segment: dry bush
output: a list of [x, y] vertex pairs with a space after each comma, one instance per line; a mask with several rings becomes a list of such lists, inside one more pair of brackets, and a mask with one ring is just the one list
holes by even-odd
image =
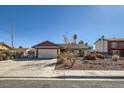
[[117, 55], [113, 55], [112, 57], [112, 61], [119, 61], [120, 57]]
[[72, 48], [73, 41], [69, 40], [67, 36], [65, 35], [63, 36], [64, 40], [65, 44], [66, 44], [66, 48], [64, 49], [67, 51], [61, 54], [60, 53], [60, 57], [63, 61], [71, 63], [70, 69], [71, 67], [72, 69], [72, 67], [75, 63], [76, 56], [74, 55], [71, 48]]
[[121, 63], [122, 68], [124, 68], [124, 62]]
[[69, 52], [63, 52], [65, 53], [61, 53], [59, 57], [59, 59], [63, 61], [67, 61], [73, 59], [74, 59], [74, 54]]
[[98, 53], [97, 52], [96, 57], [100, 59], [104, 59], [105, 58], [104, 55]]
[[91, 53], [89, 53], [85, 55], [84, 58], [86, 60], [96, 60], [96, 55]]

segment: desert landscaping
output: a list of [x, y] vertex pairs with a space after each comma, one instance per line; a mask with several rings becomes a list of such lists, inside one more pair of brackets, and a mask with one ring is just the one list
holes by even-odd
[[120, 60], [117, 64], [112, 64], [112, 60], [110, 59], [106, 59], [102, 60], [104, 59], [100, 59], [98, 60], [79, 60], [76, 62], [75, 63], [72, 67], [73, 68], [68, 68], [64, 67], [67, 65], [71, 65], [71, 63], [67, 63], [66, 65], [66, 62], [64, 63], [65, 62], [61, 63], [57, 63], [56, 66], [55, 70], [62, 70], [66, 69], [73, 70], [124, 70], [124, 60]]
[[124, 59], [122, 56], [120, 59], [120, 57], [116, 55], [112, 56], [112, 58], [106, 58], [102, 56], [104, 55], [100, 54], [96, 54], [101, 56], [99, 56], [99, 58], [97, 57], [93, 54], [88, 54], [84, 57], [78, 57], [76, 58], [74, 63], [69, 62], [69, 60], [63, 60], [65, 61], [59, 60], [58, 63], [56, 65], [55, 70], [68, 70], [66, 69], [71, 70], [116, 70], [114, 71], [119, 70], [124, 70]]

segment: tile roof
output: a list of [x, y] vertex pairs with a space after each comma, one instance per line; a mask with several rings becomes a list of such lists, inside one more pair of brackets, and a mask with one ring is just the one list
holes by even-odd
[[[39, 48], [44, 49], [63, 49], [67, 48], [67, 44], [56, 44], [52, 42], [48, 41], [44, 41], [44, 42], [38, 44], [32, 47], [32, 48], [36, 48], [41, 49]], [[87, 46], [83, 44], [78, 44], [74, 45], [75, 44], [71, 45], [71, 48], [74, 49], [91, 49], [91, 47], [89, 46]]]
[[58, 49], [63, 48], [57, 44], [54, 43], [47, 40], [48, 41], [45, 41], [36, 45], [35, 45], [31, 48], [37, 48], [40, 49], [38, 48], [45, 49]]
[[23, 52], [29, 49], [30, 48], [15, 48], [13, 49], [19, 52]]
[[0, 42], [0, 45], [3, 45], [9, 48], [9, 49], [13, 49], [11, 47], [3, 42]]
[[109, 38], [106, 40], [111, 41], [124, 41], [124, 38]]
[[[124, 41], [124, 38], [105, 38], [107, 39], [103, 39], [105, 41]], [[98, 41], [102, 40], [100, 37], [95, 43], [95, 45]]]
[[[90, 49], [90, 46], [87, 46], [83, 44], [78, 44], [74, 45], [75, 44], [71, 45], [71, 48], [74, 49]], [[58, 44], [61, 46], [65, 48], [67, 48], [67, 45], [65, 44]]]

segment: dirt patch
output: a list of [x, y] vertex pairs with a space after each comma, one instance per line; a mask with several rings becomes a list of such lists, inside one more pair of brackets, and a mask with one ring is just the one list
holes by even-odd
[[121, 60], [118, 62], [113, 63], [111, 59], [99, 59], [95, 60], [76, 60], [75, 64], [71, 67], [70, 68], [71, 64], [72, 63], [66, 62], [60, 62], [62, 63], [58, 62], [56, 65], [55, 70], [67, 70], [65, 69], [74, 70], [124, 70], [124, 60]]

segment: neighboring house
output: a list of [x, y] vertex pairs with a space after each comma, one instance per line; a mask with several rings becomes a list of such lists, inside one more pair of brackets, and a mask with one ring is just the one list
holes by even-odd
[[108, 40], [103, 37], [102, 37], [96, 41], [95, 44], [95, 50], [98, 52], [104, 53], [108, 53]]
[[0, 42], [0, 50], [11, 50], [12, 48], [8, 45], [3, 42]]
[[54, 58], [58, 57], [58, 56], [60, 53], [61, 46], [58, 45], [54, 43], [49, 41], [45, 41], [45, 42], [40, 43], [32, 47], [33, 48], [37, 49], [36, 50], [36, 57], [39, 58]]
[[28, 48], [30, 49], [27, 49], [25, 54], [28, 58], [32, 58], [36, 57], [36, 49], [32, 48]]
[[27, 57], [28, 56], [26, 50], [27, 52], [28, 48], [14, 48], [14, 49], [18, 54], [19, 59], [20, 58]]
[[[66, 44], [56, 44], [52, 42], [48, 41], [44, 41], [46, 42], [43, 42], [32, 47], [32, 48], [36, 49], [36, 57], [39, 58], [54, 58], [59, 57], [57, 56], [61, 53], [59, 52], [65, 51], [65, 50], [67, 46]], [[78, 44], [76, 45], [72, 45], [71, 50], [76, 54], [84, 53], [83, 54], [86, 52], [86, 53], [91, 51], [91, 47], [83, 45], [84, 44]]]
[[109, 55], [119, 55], [124, 57], [124, 38], [111, 38], [107, 39], [103, 38], [101, 38], [97, 40], [95, 44], [96, 46], [96, 50], [97, 52], [106, 53]]

